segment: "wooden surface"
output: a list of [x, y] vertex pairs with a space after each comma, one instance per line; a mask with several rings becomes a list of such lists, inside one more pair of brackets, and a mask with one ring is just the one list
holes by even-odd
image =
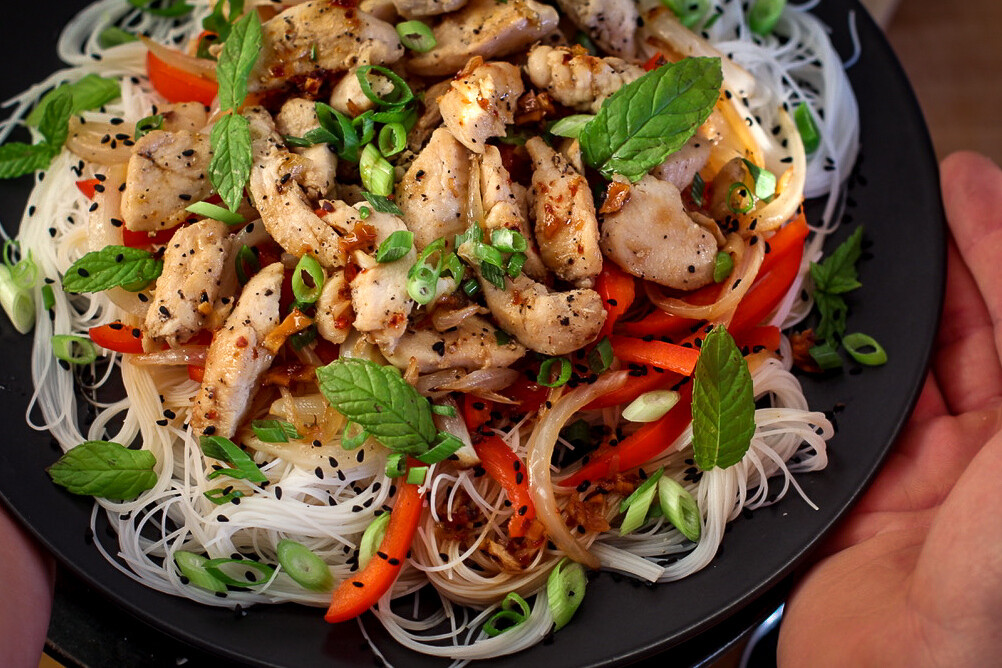
[[886, 29], [888, 37], [904, 67], [919, 99], [932, 135], [937, 154], [940, 158], [957, 149], [976, 150], [990, 156], [997, 164], [1002, 164], [1002, 38], [998, 30], [1002, 25], [1002, 0], [963, 0], [955, 2], [940, 0], [901, 0]]

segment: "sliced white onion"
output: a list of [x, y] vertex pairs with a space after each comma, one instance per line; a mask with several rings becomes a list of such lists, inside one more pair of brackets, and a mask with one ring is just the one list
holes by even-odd
[[135, 355], [132, 359], [133, 364], [141, 366], [163, 366], [195, 364], [200, 366], [204, 365], [208, 349], [207, 345], [185, 345], [177, 348]]
[[132, 136], [132, 128], [124, 125], [114, 126], [108, 123], [93, 121], [82, 122], [79, 116], [71, 116], [69, 123], [69, 133], [65, 144], [68, 149], [84, 160], [102, 165], [115, 165], [127, 163], [132, 155], [132, 148], [121, 141], [113, 139], [103, 140], [107, 137], [114, 138], [116, 134], [126, 133]]
[[545, 526], [548, 537], [570, 558], [594, 569], [600, 566], [599, 559], [582, 546], [568, 528], [558, 508], [551, 479], [550, 465], [555, 444], [562, 428], [575, 413], [596, 398], [619, 388], [626, 382], [629, 374], [625, 370], [605, 374], [592, 384], [581, 385], [563, 396], [541, 418], [532, 432], [528, 445], [527, 465], [529, 473], [529, 487], [538, 518]]
[[465, 422], [461, 416], [458, 405], [450, 396], [437, 403], [443, 406], [450, 407], [455, 411], [452, 416], [436, 414], [433, 417], [436, 427], [441, 431], [449, 433], [457, 437], [463, 442], [463, 446], [454, 453], [457, 457], [461, 466], [469, 468], [477, 465], [481, 462], [472, 444], [471, 438]]
[[440, 385], [439, 389], [469, 393], [479, 394], [498, 391], [509, 386], [517, 380], [520, 375], [518, 371], [508, 368], [489, 368], [476, 370]]

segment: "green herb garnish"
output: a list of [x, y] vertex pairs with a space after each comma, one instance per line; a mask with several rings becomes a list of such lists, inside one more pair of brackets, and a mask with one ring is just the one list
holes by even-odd
[[157, 474], [153, 469], [157, 460], [151, 452], [144, 450], [132, 450], [118, 443], [103, 441], [86, 441], [63, 454], [47, 471], [53, 481], [75, 494], [93, 496], [115, 500], [132, 500], [156, 484]]
[[66, 272], [63, 278], [63, 291], [70, 293], [81, 293], [98, 292], [119, 286], [131, 291], [140, 291], [161, 275], [163, 262], [154, 258], [150, 252], [125, 246], [108, 246], [100, 250], [89, 252], [74, 263]]
[[715, 467], [726, 468], [740, 461], [748, 449], [755, 430], [755, 407], [752, 380], [747, 364], [730, 334], [722, 326], [717, 326], [705, 337], [695, 369], [692, 405], [693, 448], [695, 464], [705, 471]]

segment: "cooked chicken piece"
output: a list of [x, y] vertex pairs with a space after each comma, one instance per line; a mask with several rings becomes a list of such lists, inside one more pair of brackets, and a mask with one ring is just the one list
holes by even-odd
[[638, 12], [634, 0], [557, 0], [557, 3], [571, 21], [591, 36], [598, 45], [607, 52], [624, 59], [635, 59], [637, 49], [634, 36], [640, 22]]
[[181, 229], [174, 234], [164, 253], [162, 275], [157, 279], [154, 297], [145, 319], [145, 332], [154, 340], [164, 342], [173, 347], [185, 342], [203, 327], [219, 294], [222, 276], [230, 253], [229, 233], [224, 223], [209, 218]]
[[592, 194], [586, 179], [572, 168], [562, 155], [550, 148], [540, 137], [533, 137], [524, 144], [533, 162], [534, 170], [532, 179], [535, 219], [535, 236], [544, 265], [564, 281], [577, 282], [598, 276], [602, 266], [598, 226]]
[[388, 361], [400, 369], [407, 369], [412, 359], [416, 362], [419, 374], [452, 368], [461, 368], [471, 371], [483, 368], [506, 368], [525, 355], [526, 348], [513, 340], [506, 345], [499, 345], [497, 339], [497, 328], [481, 317], [469, 316], [456, 327], [442, 333], [430, 329], [417, 329], [409, 326], [393, 352], [380, 348]]
[[249, 78], [249, 91], [254, 92], [284, 87], [290, 79], [322, 71], [344, 71], [357, 66], [393, 63], [403, 56], [404, 51], [394, 26], [336, 0], [316, 0], [291, 7], [263, 24], [262, 49]]
[[672, 184], [647, 175], [631, 187], [629, 198], [619, 211], [606, 215], [602, 222], [601, 248], [605, 255], [630, 274], [674, 289], [691, 290], [708, 284], [712, 279], [717, 250], [717, 245], [712, 235], [691, 219], [685, 211], [678, 189]]
[[442, 122], [441, 112], [438, 105], [438, 98], [451, 88], [451, 78], [436, 83], [428, 87], [424, 93], [423, 100], [423, 109], [414, 126], [408, 134], [408, 148], [415, 153], [419, 153], [436, 129], [441, 126]]
[[382, 21], [392, 24], [397, 22], [398, 16], [396, 8], [392, 0], [361, 0], [357, 6], [360, 10]]
[[489, 239], [491, 231], [499, 229], [510, 229], [519, 232], [527, 242], [526, 257], [523, 271], [535, 280], [544, 280], [546, 275], [545, 267], [541, 258], [528, 222], [526, 196], [523, 188], [511, 180], [509, 173], [503, 165], [499, 150], [494, 146], [487, 146], [481, 161], [479, 176], [484, 218], [483, 223], [485, 234]]
[[407, 19], [440, 15], [458, 10], [466, 4], [467, 0], [393, 0], [399, 14], [403, 17]]
[[437, 46], [426, 53], [412, 55], [408, 61], [409, 71], [424, 76], [445, 76], [454, 74], [474, 55], [487, 59], [515, 53], [555, 30], [558, 23], [558, 14], [553, 7], [531, 0], [508, 0], [502, 3], [495, 0], [470, 0], [463, 8], [445, 16], [433, 30]]
[[338, 268], [344, 265], [344, 254], [339, 241], [339, 235], [329, 223], [315, 214], [313, 204], [308, 200], [298, 180], [309, 166], [305, 159], [288, 151], [276, 131], [270, 115], [261, 106], [244, 109], [244, 115], [250, 122], [252, 141], [253, 165], [249, 182], [249, 188], [255, 205], [269, 234], [286, 251], [300, 257], [308, 253], [313, 254], [322, 265], [328, 268]]
[[595, 340], [607, 316], [599, 294], [591, 289], [576, 289], [564, 292], [549, 292], [546, 287], [523, 274], [513, 280], [505, 278], [505, 289], [500, 289], [482, 277], [474, 263], [486, 303], [498, 324], [529, 349], [548, 355], [563, 355], [576, 350]]
[[[407, 274], [418, 258], [413, 248], [399, 260], [386, 263], [377, 263], [374, 257], [360, 250], [354, 251], [353, 258], [361, 270], [350, 282], [351, 304], [355, 313], [354, 328], [366, 334], [369, 340], [391, 353], [406, 329], [409, 315], [414, 305], [407, 292]], [[400, 217], [373, 211], [363, 222], [356, 209], [335, 201], [335, 209], [330, 215], [342, 226], [353, 226], [362, 222], [374, 230], [376, 247], [396, 231], [407, 229]]]
[[250, 279], [244, 288], [233, 311], [221, 329], [216, 332], [208, 352], [203, 380], [192, 410], [190, 423], [196, 436], [215, 435], [230, 438], [234, 435], [249, 406], [251, 398], [259, 385], [260, 378], [271, 364], [274, 355], [262, 345], [265, 338], [280, 322], [279, 303], [284, 272], [283, 264], [277, 262], [267, 266]]
[[570, 165], [580, 174], [584, 174], [584, 164], [582, 152], [580, 145], [577, 139], [567, 138], [562, 138], [556, 144], [560, 152]]
[[121, 207], [126, 228], [135, 231], [155, 231], [176, 226], [191, 215], [185, 208], [191, 203], [201, 201], [212, 193], [212, 185], [206, 173], [212, 154], [209, 136], [189, 131], [171, 132], [156, 130], [136, 141], [129, 163]]
[[460, 142], [475, 153], [483, 153], [487, 139], [506, 135], [506, 125], [514, 123], [514, 114], [518, 99], [525, 91], [518, 68], [507, 62], [484, 62], [476, 56], [465, 66], [463, 70], [451, 84], [451, 88], [439, 98], [438, 104], [445, 125]]
[[186, 131], [197, 132], [203, 130], [208, 122], [208, 110], [206, 106], [197, 102], [185, 102], [166, 105], [160, 108], [159, 112], [163, 117], [163, 125], [161, 129], [170, 132]]
[[638, 57], [644, 59], [660, 53], [671, 61], [676, 62], [687, 57], [720, 57], [723, 74], [724, 86], [742, 97], [750, 97], [755, 90], [755, 79], [748, 71], [724, 55], [698, 34], [682, 25], [675, 13], [659, 0], [642, 0], [638, 4], [642, 21], [637, 31], [639, 50]]
[[525, 69], [534, 85], [538, 88], [546, 90], [554, 100], [566, 106], [585, 113], [596, 113], [606, 98], [618, 90], [624, 85], [637, 79], [645, 73], [643, 68], [616, 57], [601, 58], [590, 55], [580, 47], [552, 47], [540, 44], [532, 48]]
[[[728, 201], [732, 194], [730, 189], [733, 184], [745, 181], [746, 173], [746, 167], [741, 158], [736, 157], [725, 163], [716, 174], [709, 189], [711, 193], [708, 209], [709, 213], [715, 218], [721, 220], [734, 214]], [[738, 199], [738, 193], [733, 193], [734, 198]]]
[[325, 282], [316, 306], [315, 322], [319, 334], [325, 339], [333, 343], [339, 344], [344, 342], [353, 318], [351, 307], [351, 292], [343, 271], [335, 271]]
[[[304, 157], [308, 162], [300, 176], [299, 181], [307, 190], [309, 196], [315, 200], [326, 196], [333, 186], [337, 164], [337, 157], [328, 144], [317, 144], [312, 146], [292, 148], [292, 152]], [[315, 103], [304, 98], [293, 98], [284, 103], [275, 120], [275, 126], [278, 133], [285, 136], [302, 137], [310, 131], [320, 127], [315, 108]]]
[[445, 237], [451, 245], [455, 235], [463, 232], [467, 224], [465, 213], [467, 206], [470, 170], [470, 152], [454, 138], [448, 129], [440, 128], [433, 133], [428, 144], [419, 154], [397, 186], [397, 203], [403, 212], [404, 223], [414, 234], [414, 243], [419, 250], [441, 237]]
[[[364, 93], [357, 73], [359, 68], [353, 68], [344, 75], [335, 86], [330, 97], [330, 104], [333, 108], [350, 117], [354, 118], [371, 109], [375, 108], [376, 104]], [[373, 93], [378, 96], [383, 96], [393, 91], [393, 83], [383, 76], [371, 75], [368, 79]]]
[[706, 164], [710, 154], [712, 143], [698, 132], [685, 145], [676, 152], [669, 155], [665, 161], [651, 170], [650, 174], [659, 180], [671, 182], [680, 191], [685, 189], [691, 184], [696, 173], [700, 171]]

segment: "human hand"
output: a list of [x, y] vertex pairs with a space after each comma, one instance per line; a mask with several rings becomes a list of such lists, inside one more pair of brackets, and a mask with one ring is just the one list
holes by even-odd
[[53, 592], [54, 569], [51, 557], [42, 551], [0, 505], [0, 666], [15, 668], [37, 668], [47, 632]]
[[820, 561], [810, 570], [789, 598], [779, 636], [778, 664], [797, 666], [850, 665], [966, 666], [998, 664], [1002, 654], [1002, 360], [1002, 172], [986, 158], [969, 152], [946, 157], [941, 166], [942, 189], [950, 232], [945, 303], [931, 371], [910, 420], [874, 483], [825, 547]]

